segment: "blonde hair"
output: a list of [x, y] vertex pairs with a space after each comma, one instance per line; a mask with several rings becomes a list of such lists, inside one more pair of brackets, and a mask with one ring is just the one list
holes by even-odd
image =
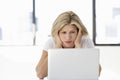
[[53, 26], [51, 30], [51, 33], [52, 37], [56, 37], [54, 36], [59, 33], [59, 32], [65, 25], [70, 24], [74, 25], [79, 29], [77, 30], [81, 30], [83, 36], [84, 35], [88, 35], [88, 31], [87, 30], [80, 19], [77, 14], [76, 14], [72, 11], [67, 11], [62, 13], [56, 18], [56, 19], [53, 24]]

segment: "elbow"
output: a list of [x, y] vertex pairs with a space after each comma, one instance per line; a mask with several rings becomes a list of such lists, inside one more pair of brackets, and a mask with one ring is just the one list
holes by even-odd
[[43, 74], [39, 73], [37, 73], [37, 77], [40, 79], [44, 79], [45, 76]]
[[38, 78], [40, 79], [44, 79], [44, 77], [46, 77], [40, 68], [39, 70], [37, 66], [36, 68], [36, 73]]

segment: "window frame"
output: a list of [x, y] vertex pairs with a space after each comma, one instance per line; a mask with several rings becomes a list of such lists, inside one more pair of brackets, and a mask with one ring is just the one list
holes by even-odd
[[102, 43], [98, 44], [96, 41], [97, 32], [96, 28], [97, 30], [96, 21], [96, 1], [98, 0], [93, 0], [93, 41], [95, 46], [120, 46], [120, 44], [111, 43], [107, 44], [108, 43]]

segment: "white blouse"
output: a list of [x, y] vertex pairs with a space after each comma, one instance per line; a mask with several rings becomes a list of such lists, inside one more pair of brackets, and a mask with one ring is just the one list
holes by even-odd
[[[94, 44], [93, 41], [88, 37], [90, 36], [83, 36], [81, 41], [82, 47], [83, 48], [94, 48]], [[43, 50], [48, 51], [48, 49], [56, 48], [55, 47], [55, 40], [52, 38], [51, 38], [47, 40], [43, 48]]]

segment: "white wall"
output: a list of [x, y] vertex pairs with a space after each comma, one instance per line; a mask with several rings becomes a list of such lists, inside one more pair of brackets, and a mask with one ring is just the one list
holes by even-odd
[[120, 47], [118, 46], [97, 46], [95, 47], [100, 49], [100, 63], [102, 67], [102, 69], [101, 78], [100, 76], [101, 80], [106, 80], [104, 79], [109, 80], [120, 80], [120, 61], [119, 63], [120, 59]]
[[[36, 76], [35, 67], [37, 64], [40, 58], [42, 48], [39, 46], [0, 46], [0, 80], [38, 80], [38, 78]], [[120, 55], [120, 47], [118, 46], [112, 46], [114, 47], [108, 46], [104, 46], [106, 47], [100, 46], [95, 47], [100, 49], [100, 62], [102, 66], [102, 73], [100, 77], [100, 80], [120, 80], [120, 68], [119, 70], [120, 66], [120, 57], [119, 59]]]
[[37, 64], [39, 60], [41, 55], [40, 56], [41, 52], [41, 47], [39, 46], [0, 46], [0, 80], [37, 80], [38, 78], [36, 76], [35, 67]]

